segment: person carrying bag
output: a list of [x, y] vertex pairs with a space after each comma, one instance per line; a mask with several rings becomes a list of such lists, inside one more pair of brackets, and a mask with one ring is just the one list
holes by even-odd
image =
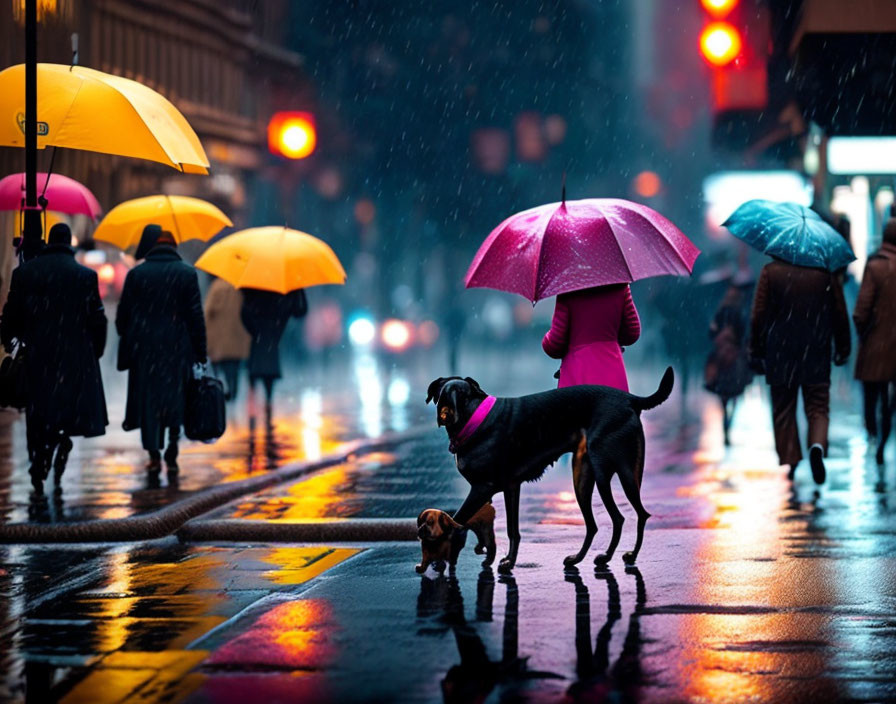
[[226, 429], [226, 399], [222, 381], [207, 374], [207, 365], [195, 365], [193, 369], [193, 377], [187, 385], [186, 403], [184, 417], [184, 433], [187, 439], [204, 442], [213, 442], [222, 436]]

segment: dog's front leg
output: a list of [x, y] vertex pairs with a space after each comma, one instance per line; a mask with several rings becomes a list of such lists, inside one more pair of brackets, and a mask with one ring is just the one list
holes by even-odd
[[507, 531], [509, 542], [508, 554], [499, 562], [498, 572], [506, 574], [510, 573], [515, 565], [520, 541], [519, 522], [519, 503], [520, 489], [519, 485], [514, 485], [504, 491]]
[[460, 508], [453, 517], [455, 521], [463, 526], [492, 498], [495, 492], [487, 485], [479, 484], [471, 485], [469, 494]]

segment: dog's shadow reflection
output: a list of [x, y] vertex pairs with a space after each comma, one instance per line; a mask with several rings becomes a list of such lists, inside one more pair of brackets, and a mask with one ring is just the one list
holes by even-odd
[[[506, 590], [501, 659], [492, 661], [475, 625], [466, 620], [462, 592], [454, 574], [433, 579], [422, 578], [416, 613], [429, 624], [420, 629], [419, 634], [453, 632], [461, 661], [449, 669], [441, 683], [444, 700], [448, 702], [483, 701], [499, 684], [510, 688], [528, 681], [542, 679], [564, 679], [560, 674], [528, 669], [528, 657], [519, 655], [518, 633], [519, 615], [519, 591], [513, 576], [501, 576], [498, 581]], [[576, 568], [567, 568], [565, 579], [575, 587], [575, 621], [576, 681], [568, 688], [567, 697], [573, 701], [593, 701], [611, 697], [625, 701], [636, 700], [643, 680], [641, 661], [642, 640], [639, 622], [647, 602], [645, 581], [637, 567], [631, 566], [624, 570], [635, 578], [636, 599], [620, 654], [614, 665], [609, 662], [613, 627], [623, 617], [619, 583], [611, 570], [606, 568], [595, 571], [595, 579], [607, 584], [607, 616], [594, 641], [591, 634], [591, 599], [589, 590]], [[492, 622], [496, 579], [490, 567], [480, 572], [477, 584], [475, 622]]]
[[[501, 576], [498, 582], [506, 587], [506, 594], [501, 659], [493, 660], [489, 657], [487, 649], [474, 624], [466, 621], [462, 594], [456, 577], [452, 575], [431, 580], [427, 578], [421, 579], [421, 589], [418, 601], [418, 618], [438, 617], [443, 626], [437, 630], [448, 628], [453, 632], [461, 661], [449, 669], [441, 683], [444, 702], [482, 701], [499, 684], [511, 686], [535, 679], [562, 679], [561, 675], [528, 669], [528, 656], [520, 657], [518, 649], [519, 593], [515, 579], [511, 576]], [[489, 622], [493, 620], [493, 606], [496, 581], [491, 568], [483, 568], [477, 581], [476, 622]]]
[[637, 699], [637, 690], [642, 681], [640, 619], [647, 601], [645, 584], [638, 567], [630, 566], [625, 572], [634, 576], [636, 587], [636, 601], [634, 609], [629, 618], [628, 628], [619, 658], [611, 669], [609, 653], [613, 627], [622, 616], [619, 584], [614, 574], [607, 568], [595, 571], [595, 578], [607, 583], [607, 618], [598, 632], [592, 651], [590, 597], [589, 591], [577, 570], [567, 569], [566, 580], [574, 585], [576, 597], [575, 632], [577, 681], [570, 686], [568, 694], [573, 701], [592, 701], [597, 697], [613, 696], [625, 701]]

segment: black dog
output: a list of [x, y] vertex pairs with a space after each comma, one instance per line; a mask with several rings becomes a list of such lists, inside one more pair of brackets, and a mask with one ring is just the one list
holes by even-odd
[[[459, 472], [471, 485], [470, 493], [453, 519], [463, 525], [499, 491], [504, 493], [509, 543], [508, 555], [499, 562], [499, 572], [509, 572], [515, 564], [519, 545], [519, 491], [522, 483], [539, 479], [549, 465], [568, 452], [573, 452], [573, 478], [575, 494], [586, 525], [585, 539], [579, 553], [565, 557], [565, 565], [577, 564], [585, 557], [598, 530], [591, 509], [592, 491], [596, 487], [613, 523], [613, 533], [606, 553], [594, 559], [596, 564], [609, 562], [618, 544], [624, 519], [611, 494], [610, 481], [614, 473], [618, 474], [625, 494], [638, 516], [636, 543], [632, 552], [625, 553], [624, 561], [633, 564], [641, 547], [646, 520], [650, 515], [639, 500], [643, 470], [645, 441], [639, 413], [664, 403], [673, 389], [674, 375], [671, 367], [667, 369], [656, 392], [645, 398], [605, 386], [574, 386], [516, 398], [489, 397], [472, 378], [451, 377], [434, 380], [428, 388], [427, 402], [436, 401], [438, 424], [446, 427]], [[487, 415], [482, 411], [494, 403]]]

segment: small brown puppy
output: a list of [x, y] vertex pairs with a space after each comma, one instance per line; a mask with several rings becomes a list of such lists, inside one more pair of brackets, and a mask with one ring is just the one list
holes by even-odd
[[[462, 526], [454, 521], [448, 513], [437, 509], [425, 509], [417, 518], [418, 536], [421, 542], [422, 554], [421, 563], [416, 566], [416, 571], [421, 574], [425, 571], [431, 562], [439, 573], [444, 571], [446, 563], [453, 569], [461, 549], [465, 546], [467, 530]], [[482, 565], [487, 566], [493, 563], [496, 553], [496, 547], [494, 527], [495, 510], [491, 503], [487, 503], [467, 522], [467, 529], [472, 530], [477, 536], [477, 544], [474, 550], [476, 554], [487, 554]]]

